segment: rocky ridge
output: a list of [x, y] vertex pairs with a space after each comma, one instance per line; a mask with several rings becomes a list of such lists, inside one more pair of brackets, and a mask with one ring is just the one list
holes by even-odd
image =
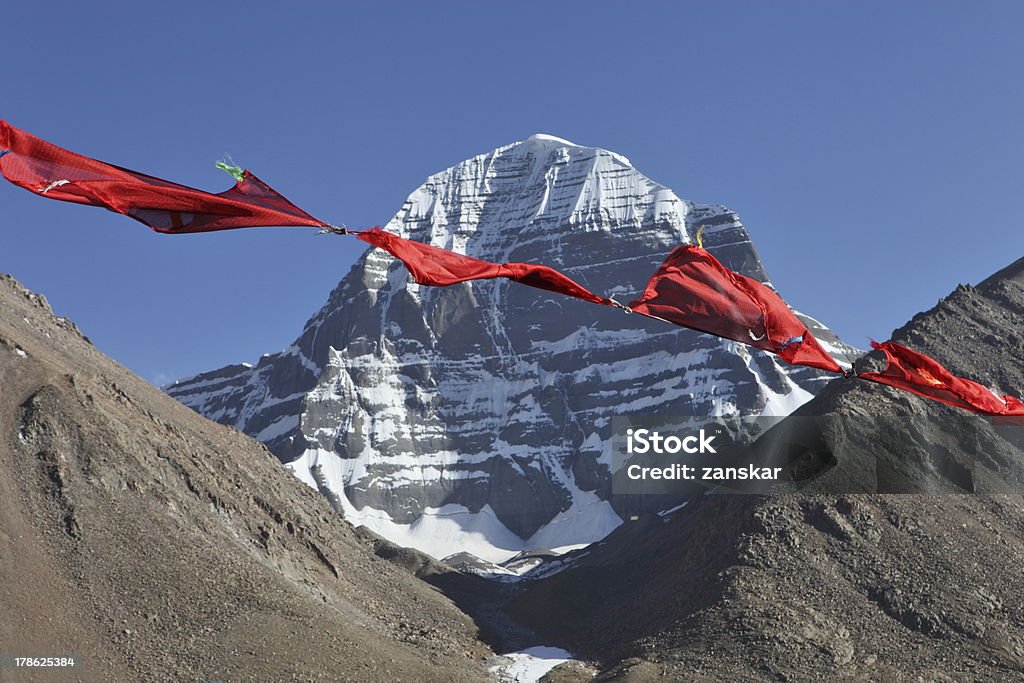
[[[773, 496], [713, 495], [696, 498], [674, 515], [641, 517], [586, 551], [567, 570], [531, 585], [508, 609], [552, 642], [603, 662], [602, 680], [645, 680], [661, 677], [699, 681], [819, 680], [884, 681], [1024, 681], [1024, 587], [1018, 573], [1024, 558], [1024, 518], [1019, 475], [1024, 452], [998, 441], [962, 441], [968, 430], [985, 434], [992, 421], [903, 392], [865, 382], [836, 380], [779, 427], [807, 417], [825, 419], [826, 447], [802, 445], [789, 456], [793, 462], [811, 457], [821, 465], [804, 493]], [[1024, 350], [1017, 333], [1024, 321], [1024, 258], [976, 286], [963, 286], [895, 332], [891, 338], [930, 354], [955, 373], [980, 381], [1002, 393], [1018, 393], [1024, 385]], [[848, 493], [849, 485], [892, 480], [875, 477], [875, 462], [900, 472], [901, 491], [914, 484], [930, 494]], [[973, 477], [972, 463], [994, 462], [1011, 485], [1006, 493], [969, 493], [990, 483]], [[929, 428], [881, 441], [871, 423], [891, 418], [923, 421]], [[870, 468], [844, 457], [847, 452], [877, 454]], [[769, 432], [770, 448], [781, 449], [786, 442]]]
[[[477, 681], [486, 679], [491, 649], [479, 640], [478, 626], [439, 592], [390, 559], [375, 540], [353, 530], [319, 494], [297, 481], [263, 445], [233, 429], [205, 420], [95, 350], [72, 323], [53, 315], [45, 299], [6, 276], [0, 277], [0, 530], [0, 652], [9, 655], [73, 655], [78, 663], [73, 670], [19, 673], [17, 680], [226, 680]], [[418, 572], [442, 580], [451, 570], [434, 562]]]

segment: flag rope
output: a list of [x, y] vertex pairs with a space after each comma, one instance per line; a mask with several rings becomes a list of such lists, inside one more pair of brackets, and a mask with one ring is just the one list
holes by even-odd
[[[955, 376], [934, 359], [891, 341], [871, 346], [885, 355], [886, 367], [878, 372], [857, 372], [853, 365], [845, 370], [820, 344], [773, 288], [727, 268], [704, 248], [705, 225], [698, 226], [694, 244], [684, 244], [672, 251], [648, 282], [641, 298], [626, 304], [595, 294], [555, 269], [532, 263], [491, 263], [427, 244], [408, 240], [377, 227], [355, 231], [314, 218], [226, 156], [214, 165], [234, 177], [236, 185], [223, 193], [213, 194], [79, 155], [37, 138], [0, 120], [0, 173], [12, 183], [45, 198], [100, 207], [132, 218], [163, 234], [181, 234], [264, 226], [301, 226], [319, 228], [319, 234], [352, 235], [399, 258], [420, 285], [443, 286], [479, 279], [503, 278], [741, 343], [774, 353], [786, 362], [883, 384], [956, 407], [994, 416], [1024, 416], [1024, 403], [1014, 396], [1001, 396], [976, 382]], [[764, 335], [754, 335], [754, 328], [763, 329]]]

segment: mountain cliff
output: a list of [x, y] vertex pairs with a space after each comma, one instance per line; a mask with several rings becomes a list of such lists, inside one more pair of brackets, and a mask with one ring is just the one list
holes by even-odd
[[[783, 416], [812, 397], [828, 378], [810, 368], [795, 368], [738, 344], [498, 280], [441, 288], [419, 287], [390, 255], [373, 249], [360, 258], [290, 347], [250, 365], [234, 365], [178, 382], [166, 391], [208, 418], [236, 427], [264, 442], [300, 479], [332, 496], [345, 515], [391, 539], [442, 556], [466, 549], [488, 560], [503, 560], [526, 548], [553, 548], [599, 540], [622, 521], [610, 489], [606, 447], [613, 415], [649, 413], [676, 415], [762, 414]], [[590, 289], [626, 301], [636, 295], [666, 255], [705, 225], [704, 243], [726, 266], [762, 281], [769, 280], [743, 224], [728, 208], [686, 201], [641, 174], [620, 154], [539, 135], [473, 158], [426, 179], [384, 228], [402, 236], [491, 261], [532, 261], [554, 266]], [[841, 359], [851, 350], [809, 317], [807, 325]]]

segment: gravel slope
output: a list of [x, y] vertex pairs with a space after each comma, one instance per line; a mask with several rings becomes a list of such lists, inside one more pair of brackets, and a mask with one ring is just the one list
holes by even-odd
[[[1021, 495], [957, 494], [989, 485], [972, 474], [970, 464], [984, 458], [1003, 475], [1014, 476], [1024, 464], [1020, 451], [996, 444], [982, 454], [962, 446], [964, 431], [985, 421], [897, 390], [861, 382], [837, 380], [797, 413], [834, 419], [830, 441], [876, 457], [878, 466], [901, 471], [900, 486], [947, 493], [936, 495], [838, 493], [866, 480], [860, 462], [843, 459], [848, 450], [816, 447], [789, 456], [824, 463], [808, 493], [772, 497], [721, 495], [697, 499], [666, 522], [648, 517], [623, 526], [572, 569], [533, 585], [510, 605], [509, 612], [556, 644], [603, 663], [605, 678], [620, 680], [678, 679], [716, 681], [798, 681], [821, 680], [906, 681], [1024, 681], [1024, 502]], [[892, 338], [932, 355], [953, 371], [1010, 393], [1024, 388], [1024, 259], [975, 287], [961, 286], [929, 312], [918, 314]], [[928, 419], [929, 429], [912, 438], [881, 442], [871, 424], [877, 418], [909, 415]], [[785, 439], [765, 446], [783, 449]]]
[[85, 664], [71, 671], [31, 673], [0, 669], [0, 680], [270, 680], [437, 681], [486, 679], [489, 649], [478, 640], [476, 625], [435, 589], [377, 555], [370, 540], [354, 532], [321, 495], [300, 483], [260, 444], [237, 431], [206, 420], [96, 351], [71, 323], [54, 317], [45, 301], [7, 276], [0, 278], [0, 624], [0, 655], [75, 655]]

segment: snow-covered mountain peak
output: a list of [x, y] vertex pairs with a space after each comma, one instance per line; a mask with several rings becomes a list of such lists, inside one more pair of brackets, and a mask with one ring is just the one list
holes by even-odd
[[574, 143], [563, 138], [548, 134], [540, 133], [536, 133], [528, 138], [526, 142], [551, 143], [563, 146], [567, 146], [574, 147], [579, 146]]
[[[354, 522], [364, 523], [390, 539], [442, 557], [465, 549], [487, 559], [508, 557], [526, 548], [555, 547], [595, 541], [615, 526], [625, 508], [611, 493], [606, 448], [614, 415], [785, 414], [811, 397], [827, 378], [820, 372], [786, 365], [773, 356], [716, 338], [497, 279], [442, 288], [419, 287], [387, 252], [371, 249], [355, 264], [292, 346], [250, 368], [233, 366], [180, 382], [167, 391], [203, 414], [262, 439], [303, 480], [325, 493]], [[494, 262], [524, 261], [554, 266], [592, 291], [626, 300], [638, 294], [666, 255], [705, 225], [704, 244], [728, 267], [765, 282], [768, 278], [744, 227], [727, 207], [690, 202], [638, 172], [622, 155], [541, 134], [469, 159], [431, 176], [411, 194], [385, 229], [410, 238]], [[839, 350], [843, 345], [822, 326], [808, 322], [816, 335]]]
[[[684, 225], [691, 205], [635, 170], [624, 156], [601, 148], [581, 146], [551, 135], [541, 134], [476, 156], [433, 175], [408, 197], [401, 210], [385, 227], [404, 236], [482, 258], [483, 252], [494, 252], [494, 241], [508, 242], [500, 235], [511, 235], [517, 243], [527, 242], [534, 236], [544, 239], [553, 228], [610, 231], [632, 225], [639, 227], [651, 211], [660, 216], [660, 222], [674, 225], [673, 243], [690, 241]], [[649, 199], [656, 195], [656, 204], [651, 206]]]
[[621, 165], [628, 166], [633, 166], [628, 158], [621, 154], [606, 149], [581, 145], [560, 137], [543, 133], [536, 133], [524, 141], [517, 143], [513, 143], [510, 147], [518, 145], [541, 147], [549, 149], [564, 148], [573, 148], [581, 150], [588, 150], [597, 154], [610, 157]]

